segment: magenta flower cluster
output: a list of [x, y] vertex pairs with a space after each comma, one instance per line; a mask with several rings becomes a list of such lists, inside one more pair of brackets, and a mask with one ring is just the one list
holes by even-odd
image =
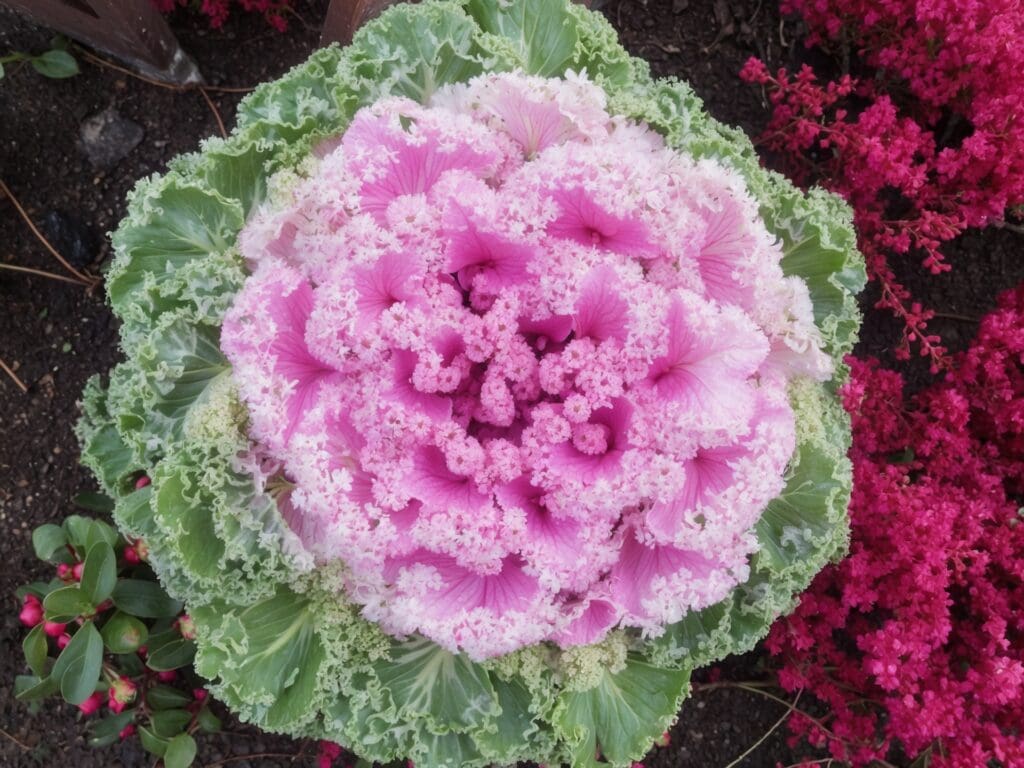
[[855, 482], [851, 508], [852, 538], [849, 558], [819, 575], [793, 615], [776, 623], [767, 645], [781, 660], [780, 683], [790, 691], [807, 690], [827, 705], [829, 715], [816, 721], [802, 715], [791, 722], [795, 732], [856, 768], [887, 757], [894, 744], [916, 763], [943, 766], [1024, 765], [1021, 725], [1024, 721], [1024, 524], [1020, 502], [1024, 472], [1024, 288], [1003, 294], [999, 308], [983, 320], [978, 336], [947, 379], [904, 401], [902, 377], [871, 362], [855, 362], [845, 401], [853, 417]]
[[1012, 0], [784, 0], [782, 10], [798, 13], [809, 27], [808, 43], [828, 48], [841, 39], [859, 55], [855, 78], [847, 75], [822, 84], [806, 64], [800, 71], [770, 73], [761, 61], [750, 59], [740, 76], [768, 87], [774, 114], [761, 139], [797, 181], [820, 182], [850, 201], [869, 273], [880, 289], [879, 307], [892, 311], [905, 325], [898, 352], [905, 357], [914, 346], [938, 369], [949, 362], [940, 338], [927, 329], [934, 312], [916, 303], [889, 263], [893, 259], [916, 258], [933, 275], [950, 269], [941, 247], [968, 228], [997, 223], [1024, 203], [1024, 83], [1019, 75], [1024, 64], [1024, 15]]
[[251, 273], [224, 322], [222, 339], [269, 479], [290, 525], [319, 564], [341, 562], [347, 597], [362, 605], [363, 615], [393, 634], [420, 632], [441, 645], [481, 659], [544, 640], [569, 645], [596, 642], [616, 625], [658, 634], [663, 625], [720, 600], [748, 576], [748, 559], [758, 546], [750, 528], [783, 486], [783, 473], [794, 448], [794, 420], [786, 388], [792, 376], [829, 377], [804, 282], [782, 275], [780, 246], [767, 232], [739, 175], [712, 161], [695, 161], [671, 150], [642, 126], [606, 113], [603, 92], [582, 77], [548, 80], [515, 74], [482, 77], [436, 94], [428, 106], [393, 97], [358, 112], [344, 136], [318, 149], [319, 160], [305, 177], [278, 180], [278, 204], [257, 215], [239, 237]]
[[[289, 25], [285, 13], [294, 13], [291, 0], [201, 0], [191, 3], [202, 14], [207, 17], [210, 28], [220, 29], [229, 18], [232, 6], [239, 7], [244, 11], [262, 14], [267, 23], [279, 32], [286, 32]], [[160, 13], [170, 13], [179, 8], [190, 4], [190, 0], [151, 0]]]

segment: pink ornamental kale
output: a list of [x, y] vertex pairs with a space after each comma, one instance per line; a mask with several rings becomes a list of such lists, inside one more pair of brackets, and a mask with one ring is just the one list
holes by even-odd
[[344, 136], [319, 148], [317, 165], [304, 177], [278, 180], [278, 206], [262, 210], [241, 233], [239, 244], [252, 272], [223, 325], [222, 345], [231, 362], [284, 517], [319, 564], [341, 563], [347, 596], [391, 634], [421, 633], [443, 646], [485, 659], [546, 639], [565, 646], [599, 641], [612, 627], [636, 627], [653, 636], [686, 613], [718, 602], [745, 579], [757, 542], [750, 529], [782, 485], [796, 437], [786, 384], [794, 374], [828, 379], [831, 364], [821, 350], [805, 283], [782, 275], [780, 247], [767, 232], [739, 175], [713, 162], [680, 156], [642, 126], [606, 113], [603, 92], [582, 78], [550, 80], [499, 74], [443, 90], [427, 106], [391, 97], [358, 112]]

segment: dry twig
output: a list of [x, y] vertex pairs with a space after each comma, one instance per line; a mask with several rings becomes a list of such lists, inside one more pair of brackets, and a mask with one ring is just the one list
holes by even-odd
[[198, 90], [199, 90], [213, 114], [222, 137], [226, 139], [228, 136], [225, 126], [217, 107], [204, 87], [200, 86]]
[[[0, 367], [12, 380], [21, 390], [23, 394], [28, 392], [28, 388], [24, 383], [8, 365], [0, 358]], [[11, 736], [12, 740], [18, 741]], [[10, 735], [5, 733], [5, 735]]]
[[78, 279], [72, 278], [41, 270], [3, 263], [0, 263], [0, 269], [25, 273], [54, 280], [71, 283], [77, 285], [82, 285]]
[[291, 758], [294, 756], [289, 753], [275, 753], [265, 752], [259, 753], [233, 756], [214, 762], [206, 764], [206, 768], [216, 768], [234, 762], [249, 760], [279, 758]]
[[27, 223], [34, 235], [68, 272], [76, 276], [81, 283], [87, 287], [94, 287], [98, 282], [98, 278], [84, 274], [71, 265], [54, 247], [45, 236], [41, 233], [13, 193], [4, 181], [0, 178], [0, 189], [10, 200], [23, 220]]

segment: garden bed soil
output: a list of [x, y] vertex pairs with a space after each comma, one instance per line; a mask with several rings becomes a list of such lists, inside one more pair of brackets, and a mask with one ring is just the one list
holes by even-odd
[[[72, 497], [95, 486], [79, 462], [74, 430], [80, 392], [90, 375], [108, 370], [119, 358], [117, 327], [98, 290], [90, 293], [75, 285], [0, 271], [0, 357], [29, 389], [24, 393], [0, 373], [0, 594], [4, 608], [0, 628], [0, 764], [14, 768], [59, 765], [77, 768], [152, 765], [135, 740], [96, 751], [85, 745], [83, 724], [72, 707], [49, 701], [35, 714], [13, 699], [13, 679], [24, 670], [14, 589], [22, 582], [47, 576], [30, 551], [32, 527], [73, 513]], [[0, 175], [36, 222], [47, 222], [58, 248], [80, 261], [75, 265], [97, 273], [111, 253], [105, 236], [125, 213], [125, 196], [139, 177], [163, 171], [172, 156], [197, 149], [200, 139], [218, 132], [215, 116], [199, 92], [164, 89], [79, 57], [82, 73], [68, 80], [45, 80], [28, 66], [10, 67], [0, 85]], [[688, 79], [714, 116], [756, 134], [768, 117], [761, 92], [738, 81], [736, 74], [749, 55], [760, 55], [774, 68], [800, 55], [787, 45], [797, 31], [779, 20], [773, 0], [611, 0], [600, 5], [632, 53], [649, 59], [655, 74]], [[213, 86], [247, 86], [276, 77], [306, 57], [316, 44], [326, 2], [298, 2], [287, 34], [277, 34], [253, 14], [236, 13], [223, 31], [209, 31], [200, 18], [181, 12], [171, 19], [176, 32]], [[916, 269], [907, 268], [908, 281], [921, 299], [948, 315], [933, 324], [953, 347], [963, 347], [974, 332], [976, 318], [994, 305], [995, 293], [1024, 279], [1017, 234], [996, 230], [964, 237], [950, 249], [953, 274], [924, 280]], [[765, 734], [785, 710], [779, 704], [749, 692], [726, 688], [697, 693], [684, 707], [668, 748], [656, 750], [646, 762], [654, 768], [723, 768]], [[315, 764], [316, 744], [259, 733], [225, 715], [225, 732], [200, 739], [199, 766], [290, 766]], [[6, 199], [0, 199], [0, 261], [19, 266], [60, 272]], [[141, 134], [141, 142], [112, 166], [98, 170], [85, 154], [80, 137], [82, 122], [110, 108], [126, 121], [115, 155]], [[52, 34], [0, 9], [0, 54], [12, 51], [43, 52]], [[866, 322], [862, 350], [889, 361], [898, 326], [875, 312]], [[780, 728], [740, 764], [746, 768], [766, 768], [795, 762]], [[723, 680], [742, 680], [757, 676], [757, 654], [725, 664]], [[225, 124], [231, 127], [239, 94], [210, 93]], [[922, 382], [927, 373], [919, 365], [914, 374]]]

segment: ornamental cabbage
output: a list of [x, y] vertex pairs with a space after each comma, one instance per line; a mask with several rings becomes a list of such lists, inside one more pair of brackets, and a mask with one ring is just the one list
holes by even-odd
[[849, 426], [835, 396], [858, 325], [854, 296], [865, 279], [845, 206], [817, 189], [805, 195], [760, 166], [747, 139], [711, 120], [683, 83], [651, 80], [644, 63], [628, 57], [601, 16], [560, 1], [435, 0], [388, 10], [358, 33], [351, 47], [327, 49], [243, 101], [234, 135], [175, 161], [169, 173], [140, 182], [114, 240], [117, 256], [106, 281], [127, 360], [87, 389], [80, 431], [84, 460], [118, 502], [114, 515], [126, 534], [146, 539], [153, 567], [170, 593], [186, 603], [197, 630], [197, 670], [241, 717], [270, 730], [337, 741], [369, 759], [454, 767], [516, 762], [624, 765], [640, 757], [677, 714], [693, 668], [753, 646], [823, 565], [846, 550]]

